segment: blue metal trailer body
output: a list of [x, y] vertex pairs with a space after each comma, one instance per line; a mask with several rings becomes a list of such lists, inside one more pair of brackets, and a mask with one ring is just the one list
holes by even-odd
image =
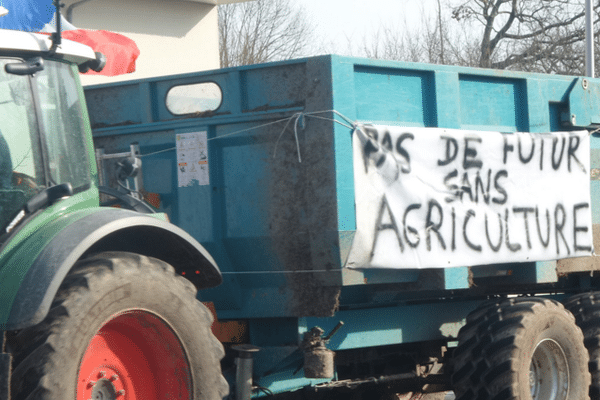
[[[349, 269], [345, 265], [356, 229], [355, 190], [351, 130], [354, 121], [413, 127], [435, 127], [507, 132], [547, 132], [600, 125], [600, 80], [580, 78], [326, 56], [313, 58], [87, 87], [86, 95], [96, 146], [108, 152], [121, 152], [137, 141], [143, 159], [143, 190], [160, 195], [160, 210], [168, 213], [171, 221], [191, 234], [212, 254], [223, 274], [223, 285], [201, 292], [201, 300], [214, 303], [219, 320], [247, 321], [249, 342], [260, 347], [255, 372], [259, 378], [266, 371], [277, 369], [257, 382], [276, 393], [318, 383], [293, 373], [299, 365], [290, 355], [296, 351], [303, 334], [316, 325], [330, 331], [341, 319], [346, 325], [331, 339], [330, 348], [337, 351], [425, 342], [453, 342], [468, 313], [492, 295], [541, 293], [551, 295], [579, 291], [597, 286], [592, 272], [598, 268], [592, 260], [564, 264], [554, 261], [431, 269], [363, 270]], [[178, 186], [176, 135], [205, 131], [208, 142], [209, 184]], [[165, 104], [171, 88], [207, 82], [217, 83], [223, 97], [215, 110], [175, 115]], [[591, 135], [591, 169], [600, 168], [600, 139]], [[592, 205], [599, 203], [600, 178], [591, 173]], [[599, 208], [592, 206], [593, 223], [600, 222]]]

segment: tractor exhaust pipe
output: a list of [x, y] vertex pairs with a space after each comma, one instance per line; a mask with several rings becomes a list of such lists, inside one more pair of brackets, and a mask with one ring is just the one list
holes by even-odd
[[253, 354], [259, 351], [259, 348], [248, 344], [236, 346], [233, 349], [239, 352], [238, 357], [236, 357], [236, 372], [235, 395], [235, 400], [250, 400], [252, 393], [253, 371]]

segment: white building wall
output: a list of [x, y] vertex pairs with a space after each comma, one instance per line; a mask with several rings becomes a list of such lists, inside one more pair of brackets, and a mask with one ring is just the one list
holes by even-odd
[[[107, 77], [95, 75], [81, 75], [82, 83], [86, 85], [205, 70], [219, 68], [218, 18], [217, 6], [198, 2], [170, 0], [90, 0], [81, 3], [72, 9], [72, 22], [77, 28], [94, 29], [101, 29], [120, 33], [134, 40], [141, 51], [136, 64], [136, 72], [116, 77]], [[69, 6], [79, 0], [63, 0], [66, 6], [64, 16]]]

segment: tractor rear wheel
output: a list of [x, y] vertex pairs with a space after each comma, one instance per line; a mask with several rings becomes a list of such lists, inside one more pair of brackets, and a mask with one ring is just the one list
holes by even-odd
[[40, 324], [8, 335], [7, 345], [14, 358], [12, 386], [13, 399], [84, 400], [94, 399], [113, 400], [160, 400], [167, 399], [198, 400], [202, 399], [219, 400], [227, 394], [228, 388], [219, 368], [224, 349], [211, 332], [212, 316], [195, 297], [196, 289], [191, 283], [175, 274], [173, 268], [162, 261], [134, 254], [117, 252], [100, 254], [79, 262], [62, 283], [46, 319]]

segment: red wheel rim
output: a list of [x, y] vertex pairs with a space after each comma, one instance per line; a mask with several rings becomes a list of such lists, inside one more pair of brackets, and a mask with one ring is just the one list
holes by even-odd
[[181, 343], [171, 328], [160, 318], [146, 311], [129, 311], [113, 317], [101, 327], [91, 340], [82, 359], [78, 375], [77, 392], [76, 400], [153, 400], [190, 399], [192, 390], [190, 368]]

